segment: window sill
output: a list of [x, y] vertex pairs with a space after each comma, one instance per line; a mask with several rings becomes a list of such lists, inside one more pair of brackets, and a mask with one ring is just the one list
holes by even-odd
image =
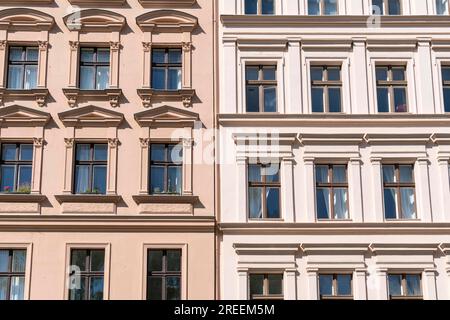
[[354, 297], [352, 296], [334, 296], [322, 295], [321, 298], [321, 300], [354, 300]]
[[70, 195], [55, 195], [56, 200], [60, 203], [111, 203], [115, 204], [119, 203], [122, 199], [123, 198], [119, 195], [107, 195], [87, 194], [74, 194]]
[[47, 88], [25, 89], [10, 89], [4, 88], [0, 90], [0, 104], [3, 104], [5, 98], [11, 98], [15, 99], [20, 98], [18, 99], [24, 98], [28, 99], [33, 98], [36, 102], [39, 107], [45, 107], [46, 101], [49, 91]]
[[275, 222], [276, 223], [280, 223], [284, 222], [284, 219], [280, 218], [268, 219], [269, 218], [264, 219], [250, 218], [248, 218], [248, 222], [251, 223], [271, 223]]
[[351, 223], [354, 221], [351, 219], [317, 219], [317, 222], [322, 223]]
[[157, 8], [166, 7], [178, 7], [176, 8], [183, 7], [191, 7], [198, 1], [196, 0], [171, 0], [168, 4], [166, 0], [139, 0], [140, 4], [145, 8], [150, 8], [159, 7]]
[[41, 203], [47, 199], [48, 198], [44, 195], [37, 194], [17, 193], [4, 193], [0, 194], [0, 203], [10, 202], [13, 203], [17, 202], [18, 203]]
[[123, 6], [126, 2], [126, 0], [68, 0], [71, 4], [75, 5], [79, 5], [98, 6]]
[[187, 204], [191, 204], [193, 205], [199, 202], [199, 197], [197, 196], [173, 195], [134, 195], [133, 197], [134, 201], [138, 204], [159, 203], [164, 203]]
[[88, 98], [93, 98], [97, 99], [108, 100], [112, 107], [115, 108], [119, 106], [119, 101], [122, 94], [122, 90], [118, 88], [116, 89], [94, 90], [82, 90], [78, 88], [63, 88], [63, 92], [67, 99], [70, 107], [75, 107], [77, 103], [79, 97]]
[[421, 222], [421, 219], [386, 219], [383, 221], [391, 223], [396, 223], [413, 222], [417, 223]]
[[188, 108], [192, 106], [192, 100], [196, 90], [192, 89], [168, 90], [155, 90], [151, 88], [146, 88], [144, 89], [138, 89], [137, 92], [141, 99], [144, 107], [147, 108], [151, 107], [154, 99], [159, 100], [167, 100], [182, 101], [184, 107]]

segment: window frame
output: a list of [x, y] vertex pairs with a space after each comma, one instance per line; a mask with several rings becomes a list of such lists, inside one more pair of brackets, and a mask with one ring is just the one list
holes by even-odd
[[[30, 45], [14, 45], [12, 44], [8, 46], [7, 54], [8, 66], [6, 74], [6, 86], [8, 90], [33, 90], [38, 88], [39, 72], [39, 47]], [[10, 88], [10, 68], [13, 66], [22, 66], [22, 79], [21, 88]], [[25, 71], [27, 66], [36, 66], [36, 77], [35, 81], [36, 83], [36, 87], [26, 89], [25, 86], [26, 73]], [[16, 60], [11, 60], [11, 50], [15, 48], [22, 48], [22, 57], [25, 56], [25, 60], [18, 61]], [[31, 49], [35, 49], [37, 52], [37, 60], [32, 60], [30, 61], [26, 60], [27, 52]]]
[[[26, 293], [27, 285], [27, 278], [26, 273], [27, 275], [28, 256], [28, 252], [27, 248], [6, 248], [0, 247], [0, 251], [8, 251], [8, 272], [0, 272], [0, 278], [7, 278], [7, 292], [5, 301], [14, 301], [11, 298], [11, 281], [13, 277], [23, 277], [24, 281], [23, 282], [23, 293], [24, 295], [22, 300], [26, 300], [27, 291]], [[12, 270], [13, 256], [15, 251], [25, 251], [25, 263], [23, 272], [13, 272]]]
[[[276, 64], [247, 64], [245, 67], [245, 91], [246, 95], [245, 104], [245, 112], [249, 114], [265, 113], [266, 114], [274, 113], [278, 113], [278, 78], [277, 71], [278, 73], [278, 68]], [[265, 102], [264, 89], [267, 87], [275, 87], [276, 108], [276, 112], [268, 112], [264, 111], [265, 107]], [[257, 112], [248, 111], [247, 100], [248, 99], [247, 90], [249, 86], [258, 87], [258, 94], [259, 104]], [[258, 68], [258, 80], [247, 80], [247, 68]], [[264, 80], [264, 68], [274, 68], [275, 80]]]
[[332, 15], [329, 14], [325, 14], [325, 0], [319, 0], [319, 12], [316, 14], [310, 14], [309, 11], [309, 0], [308, 0], [307, 5], [307, 15], [312, 16], [330, 16], [339, 15], [339, 0], [336, 0], [336, 14]]
[[[414, 220], [418, 219], [417, 204], [417, 198], [415, 178], [415, 167], [413, 164], [399, 163], [384, 163], [382, 166], [383, 190], [383, 203], [384, 219], [389, 221], [406, 220]], [[416, 217], [413, 219], [403, 217], [401, 188], [410, 188], [414, 189], [414, 205]], [[396, 189], [398, 195], [398, 199], [396, 204], [397, 208], [397, 218], [386, 218], [385, 199], [384, 195], [385, 189]], [[408, 166], [412, 167], [412, 182], [400, 182], [400, 166]], [[394, 176], [397, 182], [385, 182], [383, 170], [384, 170], [384, 166], [394, 166]]]
[[[319, 299], [322, 300], [354, 300], [354, 290], [353, 275], [350, 273], [328, 273], [324, 272], [326, 273], [319, 273], [318, 278]], [[350, 276], [350, 287], [352, 294], [350, 295], [338, 295], [338, 284], [337, 280], [338, 276]], [[322, 276], [332, 276], [332, 295], [321, 295], [320, 292], [320, 277]]]
[[[150, 195], [168, 195], [181, 196], [183, 193], [183, 164], [184, 166], [183, 160], [179, 163], [169, 161], [169, 154], [168, 154], [170, 146], [178, 146], [180, 143], [165, 143], [161, 142], [161, 143], [156, 142], [154, 143], [150, 143], [148, 150], [149, 150], [149, 159], [148, 182], [148, 191]], [[151, 183], [151, 172], [152, 166], [164, 167], [164, 191], [159, 193], [152, 192]], [[180, 178], [181, 179], [180, 186], [180, 193], [168, 193], [168, 172], [169, 167], [176, 167], [181, 169], [181, 173]], [[153, 145], [164, 145], [165, 159], [164, 161], [153, 161], [151, 155]], [[181, 150], [184, 153], [183, 147]]]
[[[281, 200], [282, 196], [281, 191], [281, 167], [278, 163], [279, 168], [278, 177], [278, 182], [267, 182], [266, 179], [267, 175], [261, 174], [262, 182], [252, 182], [248, 177], [247, 186], [247, 194], [250, 194], [249, 190], [252, 188], [262, 188], [261, 196], [261, 200], [262, 218], [254, 218], [250, 217], [250, 197], [248, 197], [247, 206], [248, 213], [247, 215], [249, 220], [253, 221], [270, 220], [278, 220], [282, 218], [281, 205]], [[278, 207], [279, 217], [275, 218], [269, 218], [267, 212], [267, 206], [266, 189], [274, 189], [278, 188], [279, 199], [278, 202]], [[259, 166], [260, 170], [267, 167], [271, 168], [271, 164], [249, 163], [247, 166], [247, 177], [251, 166]]]
[[[183, 80], [182, 82], [183, 74], [183, 49], [180, 47], [165, 46], [167, 47], [152, 47], [151, 52], [151, 60], [150, 62], [151, 68], [150, 72], [151, 76], [151, 81], [150, 86], [152, 90], [159, 91], [169, 91], [169, 92], [181, 90], [183, 86]], [[169, 79], [169, 72], [170, 68], [180, 68], [181, 73], [180, 78], [180, 88], [174, 89], [168, 89]], [[154, 84], [153, 69], [156, 68], [163, 68], [165, 72], [164, 80], [165, 84], [164, 85], [164, 89], [158, 89], [154, 88]], [[153, 61], [153, 54], [155, 50], [164, 50], [164, 54], [165, 62], [163, 63], [157, 63]], [[169, 63], [169, 52], [172, 50], [178, 50], [180, 53], [180, 63]]]
[[[145, 300], [149, 300], [149, 278], [151, 277], [162, 278], [161, 294], [162, 294], [161, 300], [167, 300], [167, 293], [166, 289], [167, 285], [166, 278], [169, 277], [178, 277], [180, 285], [179, 290], [179, 295], [181, 300], [184, 300], [183, 295], [183, 289], [184, 281], [183, 283], [184, 257], [184, 250], [181, 248], [169, 247], [165, 248], [151, 247], [146, 247], [145, 250], [146, 267], [145, 272], [145, 296], [144, 294]], [[149, 266], [148, 262], [149, 256], [150, 251], [163, 251], [162, 262], [162, 271], [149, 271]], [[167, 251], [178, 251], [180, 254], [180, 260], [179, 271], [167, 271]]]
[[[311, 110], [312, 114], [343, 114], [343, 92], [342, 69], [342, 65], [319, 65], [311, 64], [310, 67], [311, 102]], [[330, 112], [330, 106], [329, 89], [332, 88], [340, 88], [340, 102], [339, 100], [340, 108], [340, 112]], [[312, 93], [314, 88], [322, 88], [323, 92], [323, 111], [321, 112], [313, 111], [313, 104]], [[328, 68], [332, 68], [339, 69], [339, 74], [340, 80], [328, 80]], [[312, 80], [312, 68], [322, 68], [322, 80]]]
[[[419, 273], [398, 273], [390, 272], [392, 273], [388, 273], [387, 278], [388, 296], [389, 300], [424, 300], [423, 291], [423, 278], [421, 274]], [[406, 277], [409, 276], [418, 276], [420, 281], [420, 287], [421, 295], [419, 296], [415, 296], [403, 294], [407, 292], [407, 288]], [[389, 281], [389, 277], [392, 276], [401, 276], [402, 278], [401, 289], [402, 287], [402, 295], [398, 296], [391, 295], [390, 290]]]
[[[25, 193], [26, 194], [31, 193], [32, 186], [33, 182], [33, 160], [35, 151], [33, 143], [21, 142], [4, 142], [0, 144], [0, 168], [5, 165], [14, 166], [14, 185], [13, 190], [8, 193], [23, 193], [19, 191], [19, 168], [22, 166], [28, 166], [31, 168], [30, 191]], [[3, 151], [4, 145], [15, 145], [16, 149], [16, 155], [15, 160], [3, 160]], [[20, 149], [22, 145], [26, 145], [31, 146], [32, 154], [32, 160], [20, 160]], [[0, 182], [2, 182], [2, 177], [0, 169], [0, 178]], [[0, 194], [7, 193], [2, 190], [0, 190]]]
[[[411, 112], [410, 107], [408, 95], [408, 85], [407, 70], [407, 66], [403, 64], [399, 65], [387, 64], [380, 64], [375, 66], [376, 95], [377, 101], [377, 113], [382, 114], [406, 114]], [[405, 90], [405, 97], [406, 111], [402, 112], [395, 112], [395, 98], [394, 89], [396, 88], [401, 88]], [[378, 89], [380, 88], [387, 88], [388, 90], [389, 112], [379, 112]], [[393, 80], [393, 68], [401, 68], [405, 69], [403, 71], [405, 80]], [[387, 80], [380, 80], [376, 79], [376, 73], [379, 68], [387, 68]]]
[[[75, 143], [74, 144], [73, 171], [72, 194], [77, 195], [93, 194], [98, 195], [105, 195], [108, 191], [107, 185], [108, 179], [108, 171], [109, 155], [107, 154], [107, 160], [94, 160], [94, 155], [95, 145], [102, 145], [106, 146], [107, 153], [109, 153], [108, 143], [96, 142], [88, 142], [80, 141]], [[87, 193], [76, 193], [76, 186], [77, 182], [76, 177], [76, 169], [78, 165], [84, 165], [89, 166], [89, 180], [88, 182], [90, 193], [86, 192]], [[105, 193], [93, 193], [93, 185], [94, 179], [93, 170], [95, 166], [99, 166], [101, 165], [105, 166], [106, 170], [105, 181]], [[92, 160], [77, 160], [77, 153], [78, 145], [90, 145], [90, 156]]]
[[[284, 282], [284, 278], [285, 278], [283, 273], [277, 273], [275, 272], [271, 273], [255, 272], [253, 273], [249, 273], [248, 278], [248, 286], [249, 300], [284, 300], [284, 293], [285, 289]], [[270, 275], [274, 275], [281, 276], [281, 294], [269, 294], [269, 279], [268, 279]], [[251, 277], [254, 276], [263, 276], [263, 293], [262, 295], [258, 294], [251, 294]]]
[[[330, 216], [328, 219], [322, 218], [318, 218], [318, 213], [316, 207], [316, 216], [318, 220], [324, 221], [328, 221], [332, 220], [336, 221], [349, 220], [350, 210], [349, 198], [350, 196], [349, 192], [348, 165], [346, 164], [333, 164], [315, 163], [315, 171], [317, 166], [328, 166], [328, 180], [331, 182], [324, 183], [320, 183], [315, 180], [315, 189], [316, 197], [315, 201], [317, 202], [317, 191], [319, 188], [326, 189], [330, 189], [330, 197], [329, 201], [330, 205]], [[348, 217], [345, 219], [337, 219], [334, 214], [335, 210], [334, 202], [331, 200], [335, 198], [334, 197], [334, 188], [345, 188], [347, 191], [347, 207]], [[333, 178], [333, 171], [335, 166], [344, 166], [346, 175], [346, 183], [334, 183]]]
[[[448, 111], [447, 111], [445, 107], [445, 89], [449, 89], [450, 91], [450, 80], [444, 80], [443, 74], [443, 70], [447, 68], [450, 72], [450, 64], [441, 64], [441, 69], [440, 67], [442, 82], [442, 97], [443, 107], [444, 113], [450, 113], [450, 107]], [[450, 106], [450, 102], [449, 100], [449, 104]]]
[[[105, 280], [106, 282], [105, 276], [107, 265], [106, 261], [107, 253], [105, 248], [91, 248], [75, 247], [71, 247], [69, 251], [69, 266], [72, 266], [72, 252], [78, 250], [84, 250], [87, 252], [85, 260], [86, 267], [90, 270], [80, 271], [79, 275], [82, 280], [84, 277], [86, 282], [87, 280], [88, 285], [85, 289], [84, 297], [83, 297], [82, 301], [92, 301], [90, 298], [91, 289], [90, 286], [90, 278], [96, 278], [103, 277], [102, 300], [105, 300]], [[92, 271], [91, 266], [92, 258], [91, 260], [92, 251], [103, 251], [103, 271]], [[71, 299], [71, 290], [72, 289], [68, 288], [68, 300], [74, 301], [76, 299]]]
[[[78, 87], [83, 91], [93, 90], [98, 91], [106, 90], [110, 88], [111, 74], [111, 49], [108, 47], [101, 47], [81, 46], [79, 52], [79, 59], [78, 70], [79, 74]], [[81, 89], [81, 71], [82, 67], [93, 67], [95, 71], [94, 74], [94, 88]], [[105, 89], [97, 89], [98, 82], [97, 75], [97, 71], [99, 67], [109, 67], [108, 81], [107, 85]], [[81, 57], [83, 50], [93, 50], [94, 62], [88, 62], [82, 61]], [[101, 62], [97, 61], [98, 53], [99, 49], [100, 50], [108, 51], [109, 55], [109, 62]]]
[[[392, 1], [390, 0], [381, 0], [383, 3], [383, 7], [379, 9], [383, 10], [380, 13], [381, 16], [398, 16], [403, 15], [403, 2], [402, 0], [398, 0], [399, 4], [399, 13], [397, 14], [391, 14], [389, 11], [389, 1]], [[374, 5], [372, 0], [370, 8], [372, 15], [374, 15], [373, 10]]]
[[271, 0], [272, 2], [273, 9], [273, 13], [263, 13], [262, 10], [262, 1], [264, 0], [256, 0], [257, 2], [257, 12], [256, 14], [246, 13], [245, 11], [246, 1], [248, 0], [244, 0], [243, 6], [244, 6], [243, 10], [245, 15], [259, 15], [257, 16], [263, 15], [261, 16], [270, 15], [276, 15], [276, 0]]

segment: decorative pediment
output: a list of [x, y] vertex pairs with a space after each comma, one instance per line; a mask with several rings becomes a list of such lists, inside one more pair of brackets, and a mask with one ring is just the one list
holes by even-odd
[[43, 126], [50, 120], [51, 116], [49, 113], [44, 112], [21, 106], [14, 105], [6, 107], [0, 109], [0, 123], [1, 125], [5, 124], [9, 126], [14, 125], [20, 126], [24, 125]]
[[25, 29], [50, 30], [54, 23], [54, 18], [47, 14], [33, 9], [23, 8], [12, 8], [0, 11], [0, 29], [6, 30], [11, 29]]
[[196, 113], [168, 106], [164, 106], [153, 109], [140, 112], [135, 114], [135, 119], [139, 124], [141, 126], [192, 126], [193, 128], [195, 122], [199, 120], [199, 115]]
[[68, 15], [63, 18], [64, 22], [69, 30], [86, 31], [120, 31], [124, 26], [126, 22], [126, 18], [120, 14], [110, 11], [98, 9], [87, 9], [85, 10], [77, 11]]
[[136, 18], [136, 21], [140, 28], [144, 30], [152, 30], [157, 29], [177, 32], [191, 32], [197, 26], [198, 22], [197, 18], [193, 16], [186, 13], [174, 10], [157, 10], [142, 15]]
[[122, 113], [112, 111], [95, 106], [88, 106], [66, 111], [58, 114], [60, 119], [64, 124], [69, 127], [78, 126], [84, 126], [117, 127], [123, 121], [124, 117]]

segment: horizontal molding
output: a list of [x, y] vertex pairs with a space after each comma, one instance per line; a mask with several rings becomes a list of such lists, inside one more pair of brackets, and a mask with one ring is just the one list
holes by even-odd
[[87, 195], [81, 194], [75, 194], [71, 195], [55, 195], [56, 200], [60, 203], [116, 203], [121, 202], [122, 198], [120, 195], [95, 195], [85, 194]]
[[193, 204], [199, 203], [198, 202], [200, 197], [196, 196], [190, 196], [168, 195], [134, 195], [133, 197], [134, 201], [138, 204], [147, 203], [157, 203], [155, 204], [162, 203]]
[[47, 199], [48, 198], [44, 195], [28, 194], [8, 193], [10, 194], [0, 194], [0, 205], [5, 202], [16, 203], [41, 203]]

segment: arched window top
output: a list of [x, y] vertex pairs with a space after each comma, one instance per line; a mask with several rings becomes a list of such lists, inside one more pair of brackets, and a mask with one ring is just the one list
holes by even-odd
[[64, 22], [70, 30], [79, 31], [120, 31], [126, 23], [126, 18], [123, 16], [117, 13], [105, 10], [97, 9], [87, 9], [85, 10], [77, 11], [64, 17]]
[[141, 29], [151, 29], [149, 30], [158, 29], [163, 29], [171, 31], [186, 31], [190, 32], [196, 27], [198, 22], [197, 18], [189, 14], [182, 12], [174, 10], [157, 10], [142, 15], [136, 18], [137, 23]]
[[0, 28], [3, 29], [30, 29], [28, 28], [43, 30], [50, 30], [54, 23], [54, 18], [47, 14], [34, 9], [22, 8], [11, 8], [11, 9], [0, 10]]

